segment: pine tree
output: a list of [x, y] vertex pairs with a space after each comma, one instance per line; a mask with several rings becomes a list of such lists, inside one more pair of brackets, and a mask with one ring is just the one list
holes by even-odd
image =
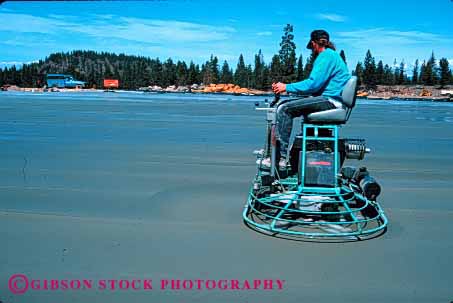
[[422, 78], [422, 82], [424, 85], [428, 85], [430, 86], [434, 84], [433, 70], [432, 63], [429, 61], [428, 60], [424, 66], [422, 64], [423, 70]]
[[150, 74], [149, 72], [150, 80], [150, 84], [162, 86], [163, 80], [163, 66], [159, 58], [156, 58], [156, 60], [153, 60], [150, 65]]
[[242, 54], [240, 54], [234, 76], [234, 80], [235, 84], [240, 86], [241, 87], [247, 87], [248, 83], [248, 80], [247, 69], [245, 65], [244, 59]]
[[251, 65], [249, 64], [246, 69], [246, 76], [247, 82], [245, 87], [247, 88], [251, 88], [253, 85], [253, 70]]
[[393, 84], [395, 85], [399, 84], [400, 68], [398, 64], [397, 65], [397, 61], [395, 57], [393, 64], [393, 65], [395, 68], [393, 76]]
[[405, 77], [404, 68], [405, 64], [404, 66], [404, 62], [403, 60], [400, 64], [398, 79], [398, 84], [401, 85], [405, 84]]
[[189, 65], [188, 74], [187, 80], [190, 85], [194, 84], [198, 84], [200, 83], [199, 80], [199, 68], [197, 64], [197, 66], [191, 61]]
[[271, 74], [270, 69], [271, 68], [267, 65], [264, 65], [263, 70], [263, 89], [267, 89], [271, 87], [272, 81], [270, 74]]
[[419, 61], [420, 60], [416, 59], [413, 70], [412, 80], [412, 84], [416, 84], [418, 83], [419, 75], [418, 77], [419, 69]]
[[11, 80], [10, 73], [9, 69], [6, 67], [4, 67], [3, 74], [3, 85], [7, 84], [11, 84]]
[[297, 64], [297, 76], [296, 80], [298, 81], [302, 81], [304, 78], [303, 58], [300, 54]]
[[304, 70], [304, 78], [308, 78], [309, 77], [313, 67], [313, 65], [316, 59], [316, 57], [312, 52], [311, 55], [307, 59]]
[[187, 63], [178, 61], [176, 67], [176, 84], [179, 86], [183, 86], [187, 84], [188, 83], [187, 79], [188, 73], [188, 69], [186, 64]]
[[[162, 86], [166, 87], [177, 84], [176, 83], [176, 67], [171, 58], [170, 58], [163, 64], [162, 77]], [[133, 67], [133, 75], [134, 73], [133, 79], [135, 79], [136, 70], [134, 64]], [[134, 88], [136, 86], [134, 82], [136, 81], [133, 81], [130, 88]]]
[[225, 60], [223, 63], [220, 73], [220, 78], [219, 82], [225, 84], [234, 82], [233, 81], [233, 76], [227, 61]]
[[252, 86], [258, 89], [263, 89], [264, 87], [264, 75], [263, 73], [265, 65], [262, 53], [261, 48], [256, 56], [255, 54], [255, 62], [253, 74], [253, 84]]
[[[207, 80], [208, 76], [207, 74], [209, 71], [207, 67], [207, 64], [203, 64], [202, 63], [200, 72], [201, 76], [201, 80], [200, 82], [205, 85], [209, 85], [210, 84], [210, 76]], [[209, 82], [207, 82], [208, 80]]]
[[429, 85], [435, 85], [438, 81], [438, 70], [436, 64], [436, 60], [434, 54], [434, 52], [433, 51], [430, 58], [428, 61], [428, 65], [430, 66], [431, 70], [431, 77], [429, 82], [432, 83]]
[[440, 70], [440, 76], [439, 83], [442, 89], [443, 88], [450, 83], [450, 79], [451, 73], [449, 67], [449, 63], [447, 59], [446, 58], [442, 58], [439, 62]]
[[352, 74], [356, 76], [357, 76], [357, 81], [358, 85], [362, 85], [363, 83], [364, 70], [361, 62], [358, 62], [355, 69]]
[[15, 65], [14, 65], [10, 68], [11, 74], [12, 84], [17, 85], [21, 85], [20, 76]]
[[434, 52], [432, 52], [431, 56], [427, 62], [424, 68], [423, 74], [421, 75], [422, 81], [424, 85], [435, 85], [437, 81], [437, 75], [436, 62], [434, 54]]
[[215, 84], [218, 83], [220, 75], [219, 76], [218, 64], [218, 60], [216, 56], [211, 55], [210, 60], [205, 63], [202, 69], [203, 79], [203, 83], [206, 85], [213, 83]]
[[394, 78], [392, 68], [387, 64], [385, 64], [384, 69], [384, 75], [383, 84], [386, 85], [394, 85]]
[[215, 56], [211, 55], [210, 63], [209, 65], [211, 70], [212, 78], [212, 83], [218, 84], [220, 76], [218, 65], [218, 58]]
[[376, 85], [376, 66], [374, 57], [371, 55], [371, 51], [369, 49], [366, 54], [364, 62], [363, 83], [367, 88], [374, 88]]
[[274, 55], [271, 62], [270, 69], [270, 74], [271, 80], [273, 83], [276, 82], [281, 82], [282, 80], [282, 69], [279, 56], [278, 55]]
[[420, 75], [418, 80], [420, 81], [417, 81], [421, 84], [425, 84], [426, 78], [427, 78], [426, 73], [426, 61], [423, 61], [423, 62], [420, 68]]
[[282, 81], [286, 83], [293, 82], [296, 78], [295, 70], [296, 62], [296, 52], [295, 54], [296, 46], [294, 42], [293, 25], [287, 24], [284, 29], [284, 35], [282, 36], [282, 40], [280, 44], [279, 58], [280, 60]]
[[378, 63], [376, 70], [376, 83], [377, 85], [382, 84], [380, 85], [384, 84], [385, 79], [384, 78], [385, 74], [384, 73], [384, 66], [382, 61], [381, 59]]
[[203, 83], [203, 72], [202, 74], [203, 64], [201, 67], [197, 64], [195, 67], [197, 74], [197, 79], [195, 83], [199, 84]]
[[212, 70], [210, 66], [210, 63], [211, 62], [207, 61], [202, 66], [203, 83], [206, 85], [213, 83], [212, 78], [213, 80]]
[[340, 52], [340, 56], [343, 60], [346, 64], [347, 63], [346, 58], [344, 51], [345, 50], [341, 50]]

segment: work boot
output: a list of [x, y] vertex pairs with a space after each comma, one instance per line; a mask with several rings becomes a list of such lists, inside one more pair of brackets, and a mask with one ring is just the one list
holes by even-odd
[[279, 165], [278, 165], [280, 169], [285, 170], [283, 169], [287, 169], [289, 165], [288, 161], [284, 158], [280, 158]]
[[[268, 158], [260, 159], [257, 160], [256, 163], [269, 168], [271, 167], [271, 159], [269, 156]], [[285, 158], [281, 158], [278, 164], [279, 169], [284, 170], [282, 169], [286, 169], [288, 167], [288, 163]]]

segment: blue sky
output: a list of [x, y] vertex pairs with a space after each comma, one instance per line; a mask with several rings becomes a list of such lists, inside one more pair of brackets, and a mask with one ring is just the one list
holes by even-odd
[[305, 47], [310, 32], [314, 29], [322, 28], [327, 30], [338, 49], [344, 49], [349, 67], [353, 68], [358, 60], [362, 61], [368, 48], [378, 61], [382, 59], [385, 63], [392, 64], [394, 60], [407, 62], [409, 69], [415, 60], [428, 58], [433, 49], [437, 58], [447, 57], [453, 65], [453, 0], [413, 1], [384, 0], [376, 1], [275, 1], [191, 1], [161, 0], [157, 1], [42, 2], [5, 2], [0, 7], [0, 66], [29, 62], [41, 59], [53, 52], [81, 49], [112, 52], [189, 61], [201, 63], [207, 60], [211, 54], [218, 56], [221, 63], [225, 59], [234, 67], [241, 52], [247, 63], [253, 63], [253, 57], [261, 48], [267, 63], [278, 50], [284, 25], [288, 23], [293, 24], [297, 54], [307, 58], [310, 52]]

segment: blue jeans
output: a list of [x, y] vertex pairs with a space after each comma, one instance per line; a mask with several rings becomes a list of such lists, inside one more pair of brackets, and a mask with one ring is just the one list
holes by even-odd
[[278, 106], [276, 116], [277, 128], [276, 126], [277, 133], [280, 143], [280, 153], [282, 158], [286, 158], [288, 150], [289, 141], [291, 133], [294, 118], [296, 117], [305, 116], [312, 113], [328, 110], [336, 108], [334, 104], [329, 101], [329, 99], [323, 96], [318, 96], [316, 97], [302, 98], [288, 101]]

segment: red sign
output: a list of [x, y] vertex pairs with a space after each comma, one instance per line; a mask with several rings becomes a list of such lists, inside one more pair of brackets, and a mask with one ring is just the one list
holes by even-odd
[[328, 166], [332, 165], [331, 164], [331, 162], [323, 161], [314, 161], [310, 162], [307, 164], [312, 165]]
[[103, 84], [105, 89], [106, 88], [118, 88], [119, 86], [119, 82], [118, 80], [110, 79], [104, 79]]

